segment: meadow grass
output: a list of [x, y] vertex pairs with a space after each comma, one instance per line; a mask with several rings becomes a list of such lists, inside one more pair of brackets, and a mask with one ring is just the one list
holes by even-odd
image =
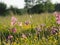
[[[56, 29], [58, 25], [56, 24], [56, 20], [54, 15], [50, 13], [43, 13], [39, 14], [28, 14], [20, 15], [16, 15], [12, 14], [8, 16], [0, 16], [0, 45], [60, 45], [59, 41], [60, 43], [60, 32], [57, 31], [57, 33], [51, 34], [51, 29], [52, 27], [56, 27]], [[10, 26], [11, 24], [10, 25], [11, 21], [11, 17], [13, 16], [17, 18], [17, 22], [22, 22], [23, 23], [23, 27], [17, 26], [19, 25]], [[31, 22], [31, 24], [27, 25], [28, 26], [24, 25], [24, 24], [26, 20], [32, 21]], [[11, 32], [10, 29], [12, 28], [17, 28], [17, 32], [15, 33]], [[6, 38], [10, 35], [14, 36], [12, 37], [11, 38], [11, 39]], [[42, 26], [42, 27], [39, 26], [43, 25]], [[37, 26], [38, 28], [39, 29], [36, 28]]]
[[[13, 17], [14, 16], [19, 20], [17, 21], [22, 21], [23, 22], [27, 20], [29, 20], [33, 23], [31, 24], [38, 24], [49, 23], [49, 21], [52, 22], [50, 21], [54, 21], [54, 17], [53, 14], [46, 13], [42, 14], [44, 13], [40, 14], [31, 14], [20, 15], [14, 15], [13, 13]], [[4, 24], [10, 23], [11, 19], [12, 16], [10, 15], [8, 16], [0, 16], [0, 23], [4, 23], [2, 24], [6, 23]], [[31, 18], [30, 19], [30, 15], [33, 17]]]

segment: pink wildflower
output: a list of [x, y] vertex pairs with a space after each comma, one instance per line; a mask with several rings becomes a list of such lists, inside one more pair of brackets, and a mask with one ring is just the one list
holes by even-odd
[[51, 33], [54, 34], [56, 34], [58, 31], [59, 30], [55, 27], [52, 27]]
[[27, 25], [31, 23], [29, 20], [24, 22], [26, 23], [25, 24]]
[[14, 36], [10, 35], [9, 34], [8, 39], [12, 39], [13, 37]]
[[22, 34], [22, 38], [27, 38], [25, 34]]
[[16, 22], [11, 22], [12, 27]]
[[14, 25], [16, 23], [17, 19], [13, 16], [11, 19], [11, 25]]
[[60, 13], [59, 12], [55, 12], [56, 22], [58, 24], [60, 24]]
[[41, 24], [40, 27], [45, 27], [46, 25], [45, 24]]
[[40, 27], [38, 25], [35, 29], [38, 31], [41, 31]]
[[16, 31], [16, 28], [13, 28], [12, 31], [14, 33], [16, 33], [17, 29]]
[[60, 20], [56, 22], [58, 23], [59, 24], [60, 24]]
[[18, 22], [18, 25], [21, 26], [22, 26], [22, 22]]
[[56, 21], [59, 25], [60, 23], [60, 16], [59, 14], [57, 18], [56, 16]]
[[11, 19], [12, 22], [17, 21], [17, 19], [13, 16]]
[[56, 17], [58, 13], [56, 12], [53, 13]]

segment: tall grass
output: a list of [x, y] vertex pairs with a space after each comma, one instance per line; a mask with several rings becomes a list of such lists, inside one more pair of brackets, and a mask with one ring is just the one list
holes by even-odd
[[[56, 20], [54, 15], [52, 14], [47, 13], [43, 13], [41, 14], [29, 14], [31, 15], [27, 14], [23, 15], [19, 16], [20, 15], [14, 15], [14, 14], [11, 16], [12, 15], [9, 16], [7, 16], [3, 17], [5, 16], [0, 16], [0, 45], [60, 45], [60, 32], [58, 30], [59, 30], [59, 26], [56, 24]], [[11, 24], [11, 18], [12, 16], [13, 16], [17, 18], [17, 22], [18, 22], [22, 22], [23, 26], [19, 26], [18, 23], [15, 24], [17, 25], [11, 26], [10, 22]], [[27, 25], [25, 25], [25, 21], [28, 20], [31, 22], [31, 23]], [[14, 33], [12, 32], [12, 28], [16, 28], [17, 29], [16, 33]], [[56, 32], [52, 32], [52, 28], [54, 28], [54, 31], [56, 31]], [[57, 30], [55, 30], [56, 28]], [[9, 39], [8, 37], [9, 35]]]

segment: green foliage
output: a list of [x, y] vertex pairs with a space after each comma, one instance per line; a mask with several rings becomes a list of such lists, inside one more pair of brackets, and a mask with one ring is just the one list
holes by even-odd
[[32, 8], [27, 11], [31, 11], [28, 13], [39, 13], [44, 12], [43, 8], [44, 8], [43, 4], [39, 4], [32, 7]]
[[10, 11], [14, 14], [16, 14], [21, 15], [25, 13], [27, 11], [24, 9], [19, 9], [15, 7], [12, 6], [7, 10]]
[[27, 13], [32, 14], [37, 13], [50, 12], [48, 13], [56, 11], [60, 11], [60, 5], [59, 7], [60, 4], [52, 4], [50, 0], [25, 0], [25, 5], [26, 3], [25, 8], [21, 9], [17, 8], [19, 7], [15, 7], [11, 6], [10, 8], [7, 8], [7, 5], [4, 3], [0, 3], [0, 15], [2, 16], [10, 14], [10, 10], [13, 14], [20, 15], [22, 15]]
[[0, 3], [0, 14], [1, 16], [6, 14], [6, 8], [7, 8], [6, 4], [2, 3]]
[[44, 11], [51, 12], [53, 12], [55, 9], [55, 5], [48, 1], [44, 2], [44, 9], [45, 7]]
[[25, 7], [26, 8], [28, 8], [26, 9], [33, 7], [35, 3], [35, 0], [25, 0], [25, 4], [26, 2]]
[[[35, 13], [48, 12], [53, 12], [55, 9], [55, 5], [50, 2], [52, 1], [48, 0], [44, 1], [45, 0], [37, 0], [36, 2], [38, 3], [33, 3], [31, 0], [32, 4], [36, 4], [31, 7], [30, 5], [31, 8], [27, 8], [27, 12], [30, 13]], [[28, 2], [30, 4], [28, 1], [26, 3]], [[28, 5], [26, 5], [26, 6], [27, 6]]]
[[55, 11], [60, 11], [60, 4], [55, 4]]

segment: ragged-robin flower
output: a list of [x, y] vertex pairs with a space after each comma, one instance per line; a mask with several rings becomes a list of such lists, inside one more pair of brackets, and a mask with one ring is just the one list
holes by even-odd
[[37, 31], [41, 31], [40, 27], [38, 26], [34, 29]]
[[41, 28], [47, 26], [45, 24], [41, 24], [40, 26]]
[[56, 27], [52, 27], [51, 34], [55, 34], [59, 31], [58, 30]]
[[12, 35], [8, 35], [8, 39], [10, 40], [14, 37]]
[[22, 34], [22, 38], [26, 39], [27, 38], [25, 34]]
[[16, 28], [12, 28], [12, 32], [15, 33], [17, 32], [17, 29]]
[[21, 26], [22, 26], [22, 22], [18, 22], [18, 25]]
[[60, 24], [60, 12], [55, 12], [54, 14], [56, 18], [56, 23], [59, 24]]
[[16, 23], [17, 19], [13, 16], [12, 15], [11, 21], [11, 25], [14, 25]]
[[28, 19], [27, 21], [25, 21], [26, 26], [27, 25], [31, 23]]

